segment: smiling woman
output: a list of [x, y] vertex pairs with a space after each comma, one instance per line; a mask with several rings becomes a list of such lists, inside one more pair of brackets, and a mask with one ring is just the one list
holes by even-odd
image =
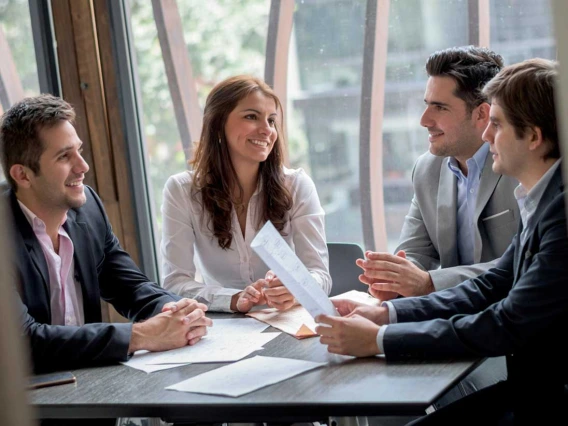
[[[318, 284], [328, 293], [331, 288], [324, 225], [324, 215], [314, 184], [302, 169], [288, 169], [283, 166], [283, 148], [285, 141], [281, 103], [270, 87], [259, 79], [247, 75], [228, 78], [214, 87], [207, 99], [204, 111], [203, 130], [192, 161], [193, 171], [180, 173], [169, 178], [164, 191], [162, 251], [164, 288], [184, 296], [188, 295], [208, 304], [211, 310], [247, 312], [255, 305], [264, 304], [283, 310], [296, 304], [293, 297], [250, 248], [250, 243], [265, 222], [271, 221], [306, 266]], [[196, 280], [197, 270], [202, 275], [202, 281]]]

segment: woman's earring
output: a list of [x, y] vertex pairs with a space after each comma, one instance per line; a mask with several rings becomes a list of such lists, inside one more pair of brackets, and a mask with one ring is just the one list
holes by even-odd
[[221, 142], [222, 144], [221, 139], [219, 136], [218, 143], [221, 144]]

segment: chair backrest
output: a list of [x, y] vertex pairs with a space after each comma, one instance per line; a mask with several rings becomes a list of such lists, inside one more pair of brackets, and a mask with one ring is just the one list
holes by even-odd
[[364, 258], [364, 254], [363, 250], [359, 245], [352, 243], [346, 243], [328, 242], [327, 245], [329, 256], [330, 273], [332, 280], [332, 287], [330, 296], [334, 296], [352, 290], [367, 291], [368, 287], [358, 280], [358, 276], [362, 273], [362, 269], [356, 265], [355, 261], [360, 258]]

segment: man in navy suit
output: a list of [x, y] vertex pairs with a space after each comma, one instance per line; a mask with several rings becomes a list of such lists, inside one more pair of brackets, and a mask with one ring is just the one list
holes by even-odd
[[[82, 184], [89, 167], [81, 155], [82, 143], [72, 125], [75, 115], [72, 107], [62, 99], [49, 95], [41, 95], [18, 102], [4, 114], [0, 126], [0, 144], [3, 169], [11, 188], [3, 194], [12, 213], [14, 232], [14, 255], [18, 302], [23, 331], [30, 341], [34, 370], [38, 372], [127, 361], [129, 355], [139, 349], [161, 351], [198, 343], [212, 321], [205, 316], [206, 306], [189, 299], [182, 299], [164, 290], [145, 276], [121, 247], [112, 230], [101, 201], [92, 189]], [[100, 298], [114, 305], [119, 313], [136, 323], [102, 323]]]
[[369, 307], [347, 301], [334, 301], [342, 317], [317, 317], [318, 322], [332, 327], [318, 326], [317, 331], [330, 352], [360, 356], [368, 356], [384, 353], [388, 361], [415, 358], [486, 357], [506, 355], [508, 375], [507, 379], [455, 402], [417, 421], [419, 425], [442, 424], [458, 424], [463, 425], [554, 424], [566, 421], [568, 366], [564, 340], [568, 326], [568, 240], [553, 90], [557, 73], [555, 62], [534, 59], [504, 68], [483, 90], [491, 101], [490, 122], [482, 137], [490, 143], [494, 172], [515, 177], [521, 183], [514, 191], [521, 213], [521, 223], [512, 243], [494, 268], [453, 288], [421, 297], [405, 298], [385, 302], [379, 307]]

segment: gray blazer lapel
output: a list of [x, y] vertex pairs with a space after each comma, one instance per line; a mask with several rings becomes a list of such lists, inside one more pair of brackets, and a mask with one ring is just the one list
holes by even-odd
[[456, 240], [457, 230], [457, 192], [456, 177], [450, 170], [447, 164], [449, 160], [447, 157], [441, 164], [438, 193], [437, 196], [437, 231], [438, 249], [440, 257], [440, 261], [442, 265], [457, 265], [458, 261]]
[[481, 260], [482, 248], [482, 241], [479, 226], [479, 219], [481, 214], [492, 195], [501, 177], [501, 175], [494, 173], [492, 169], [493, 159], [491, 153], [488, 153], [485, 162], [480, 179], [474, 212], [474, 223], [476, 223], [474, 239], [474, 262], [478, 264]]

